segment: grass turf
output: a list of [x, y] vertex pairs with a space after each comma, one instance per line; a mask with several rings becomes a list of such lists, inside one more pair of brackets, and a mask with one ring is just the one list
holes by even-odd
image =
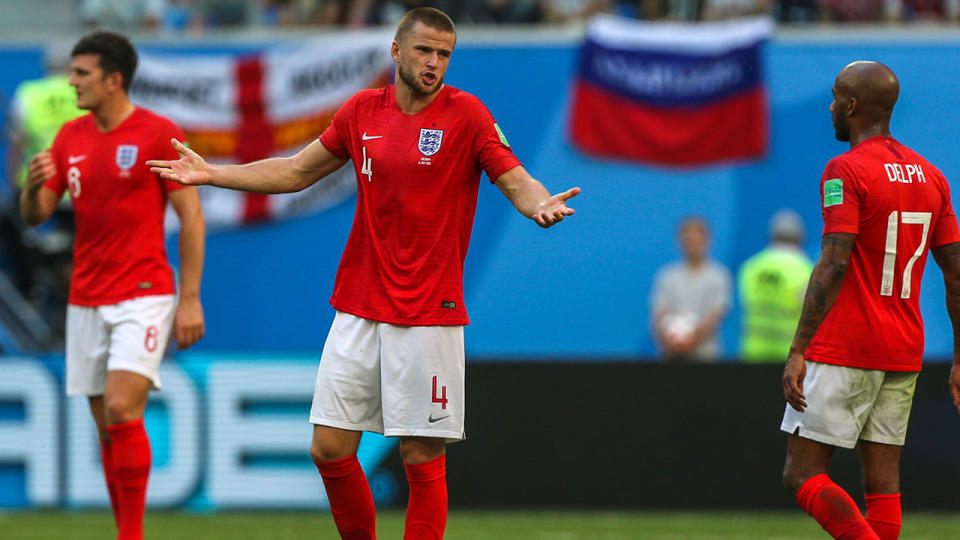
[[[823, 539], [828, 537], [813, 520], [799, 511], [784, 513], [672, 512], [506, 511], [459, 511], [451, 513], [445, 538], [449, 540], [580, 540], [667, 539]], [[252, 511], [203, 514], [175, 512], [149, 512], [146, 519], [146, 539], [151, 540], [265, 540], [338, 539], [331, 519], [327, 513], [285, 513]], [[45, 512], [0, 513], [0, 540], [101, 540], [115, 537], [112, 516], [103, 512]], [[960, 538], [960, 515], [907, 513], [902, 538], [919, 539]], [[378, 513], [378, 536], [385, 540], [402, 539], [403, 515], [399, 510]]]

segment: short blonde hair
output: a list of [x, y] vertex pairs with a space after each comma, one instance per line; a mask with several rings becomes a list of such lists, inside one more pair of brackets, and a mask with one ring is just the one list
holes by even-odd
[[456, 37], [456, 30], [453, 21], [444, 12], [434, 8], [428, 7], [420, 7], [408, 11], [400, 20], [398, 24], [394, 39], [396, 42], [401, 44], [408, 38], [417, 22], [423, 23], [424, 25], [437, 30], [454, 34]]

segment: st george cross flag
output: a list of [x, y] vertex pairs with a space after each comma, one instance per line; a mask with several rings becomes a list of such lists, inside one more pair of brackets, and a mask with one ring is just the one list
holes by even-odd
[[[340, 105], [359, 90], [384, 86], [391, 82], [394, 64], [389, 47], [393, 36], [385, 31], [375, 31], [330, 35], [294, 43], [270, 45], [253, 55], [209, 54], [143, 53], [129, 94], [134, 102], [168, 118], [182, 128], [191, 147], [211, 162], [247, 162], [274, 156], [289, 156], [315, 140], [327, 126]], [[355, 193], [356, 182], [352, 167], [346, 166], [299, 193], [272, 195], [239, 192], [200, 186], [206, 221], [212, 227], [229, 227], [317, 212], [346, 200]], [[168, 231], [180, 223], [175, 219], [167, 219]]]
[[580, 54], [569, 127], [571, 139], [576, 147], [593, 156], [626, 159], [671, 166], [693, 166], [763, 157], [768, 147], [769, 107], [762, 69], [762, 47], [772, 34], [773, 24], [768, 16], [711, 23], [660, 23], [629, 20], [602, 14], [590, 20]]

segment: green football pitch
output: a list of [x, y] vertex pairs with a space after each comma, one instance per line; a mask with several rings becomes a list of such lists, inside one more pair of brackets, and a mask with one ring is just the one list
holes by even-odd
[[[785, 513], [660, 512], [518, 511], [457, 511], [450, 514], [445, 539], [450, 540], [516, 540], [727, 539], [823, 539], [828, 537], [811, 518], [798, 511]], [[146, 519], [146, 539], [151, 540], [303, 540], [338, 540], [331, 518], [323, 513], [280, 513], [252, 511], [205, 514], [170, 512], [151, 512]], [[102, 540], [114, 537], [112, 516], [101, 512], [29, 512], [0, 514], [0, 540]], [[929, 514], [907, 513], [901, 539], [943, 539], [960, 538], [960, 514]], [[403, 514], [397, 511], [378, 514], [378, 537], [385, 540], [402, 539]]]

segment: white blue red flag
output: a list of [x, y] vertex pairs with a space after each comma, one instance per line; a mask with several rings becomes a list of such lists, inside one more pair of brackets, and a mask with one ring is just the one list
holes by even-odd
[[772, 34], [773, 22], [766, 17], [697, 24], [644, 22], [603, 15], [591, 19], [580, 55], [569, 128], [573, 143], [584, 152], [593, 156], [635, 160], [671, 166], [692, 166], [762, 157], [767, 152], [769, 108], [762, 67], [762, 47]]

